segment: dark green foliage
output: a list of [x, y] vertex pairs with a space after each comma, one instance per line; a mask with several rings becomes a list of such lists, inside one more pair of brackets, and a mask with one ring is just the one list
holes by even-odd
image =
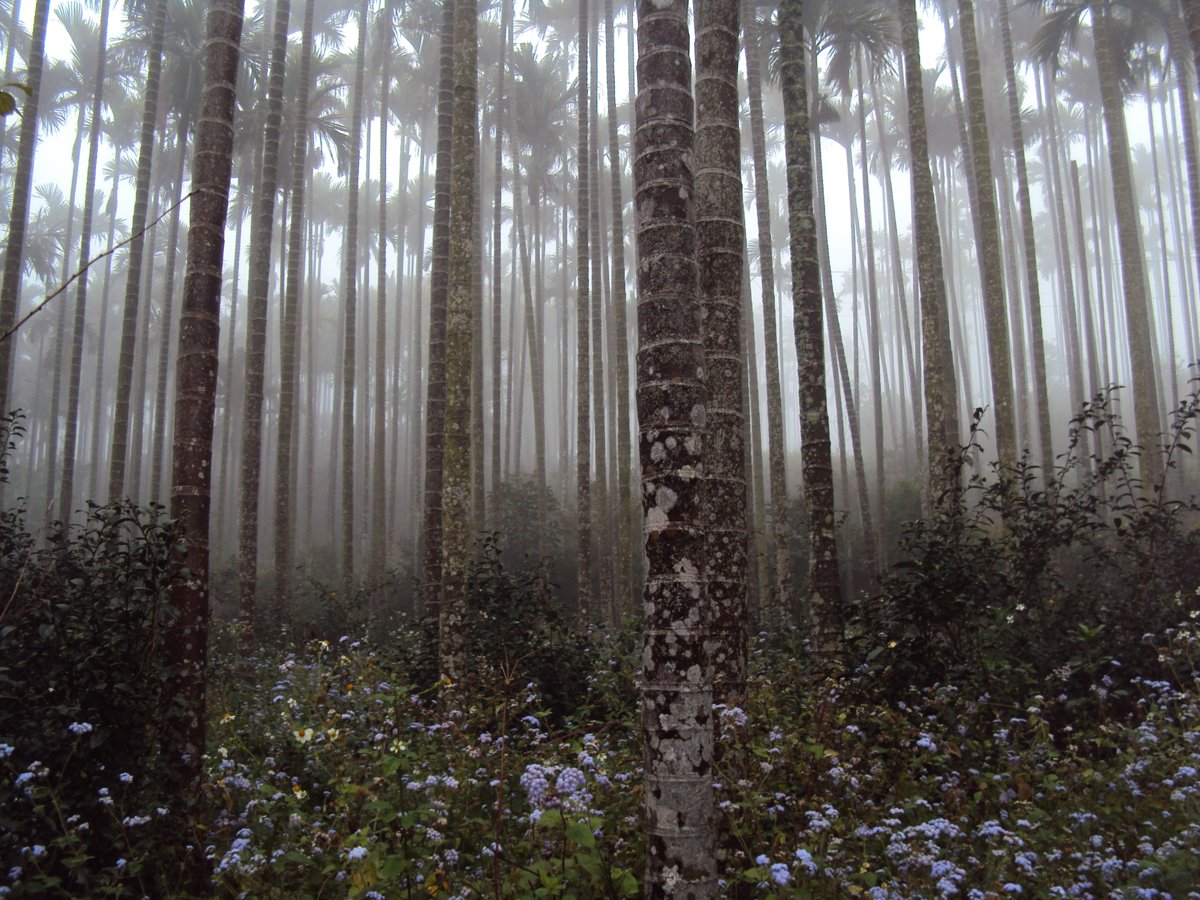
[[[1136, 476], [1141, 450], [1132, 444], [1103, 394], [1086, 405], [1071, 422], [1071, 444], [1048, 486], [1043, 486], [1040, 469], [1023, 459], [1010, 470], [971, 476], [960, 490], [946, 492], [932, 516], [905, 524], [901, 545], [904, 558], [885, 576], [881, 593], [858, 604], [853, 627], [860, 659], [872, 691], [894, 694], [905, 688], [946, 682], [1010, 698], [1056, 677], [1074, 692], [1086, 691], [1099, 672], [1131, 665], [1146, 678], [1157, 673], [1156, 650], [1142, 635], [1168, 626], [1200, 602], [1193, 592], [1200, 583], [1200, 537], [1188, 522], [1196, 504], [1166, 499], [1160, 486], [1143, 485]], [[1169, 466], [1190, 438], [1199, 407], [1195, 392], [1176, 412]], [[970, 444], [948, 462], [953, 477], [965, 472], [971, 455], [980, 451], [975, 440], [982, 411], [977, 411]], [[1082, 459], [1078, 451], [1085, 434], [1094, 446], [1103, 437], [1106, 453]]]
[[[165, 516], [161, 507], [136, 508], [124, 502], [102, 507], [90, 506], [85, 524], [67, 527], [54, 523], [42, 543], [26, 531], [21, 508], [0, 515], [0, 743], [0, 869], [23, 868], [13, 892], [33, 896], [90, 895], [118, 877], [130, 878], [144, 892], [154, 893], [170, 877], [169, 868], [150, 864], [169, 829], [163, 827], [170, 801], [160, 795], [166, 769], [160, 750], [160, 724], [171, 700], [166, 691], [169, 674], [162, 652], [163, 634], [172, 614], [166, 590], [181, 573], [182, 548], [176, 523]], [[9, 439], [20, 430], [11, 416], [2, 428]]]
[[588, 641], [569, 626], [565, 609], [543, 573], [536, 569], [512, 572], [504, 566], [498, 536], [486, 535], [478, 544], [468, 572], [468, 617], [469, 647], [473, 676], [488, 682], [515, 677], [520, 684], [532, 683], [544, 698], [548, 709], [560, 719], [575, 711], [587, 690], [586, 678], [590, 663]]

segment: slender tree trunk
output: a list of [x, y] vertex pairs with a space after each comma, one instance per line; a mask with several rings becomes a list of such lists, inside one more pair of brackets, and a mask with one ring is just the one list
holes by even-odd
[[205, 693], [207, 664], [209, 503], [220, 322], [220, 296], [223, 279], [223, 255], [233, 141], [233, 123], [242, 21], [242, 0], [213, 0], [209, 8], [205, 54], [205, 84], [196, 138], [190, 222], [177, 367], [171, 513], [184, 524], [188, 578], [175, 582], [170, 595], [178, 614], [167, 631], [166, 647], [172, 673], [171, 695], [182, 701], [168, 720], [164, 756], [173, 768], [172, 787], [187, 798], [198, 798], [202, 778], [205, 741]]
[[467, 564], [471, 537], [472, 446], [471, 407], [474, 293], [477, 264], [477, 164], [479, 136], [477, 130], [477, 0], [456, 0], [454, 27], [454, 109], [452, 134], [449, 237], [450, 241], [446, 327], [446, 392], [443, 521], [444, 548], [439, 633], [439, 669], [451, 689], [459, 684], [466, 671]]
[[[22, 108], [17, 166], [14, 175], [4, 262], [3, 280], [0, 284], [0, 333], [7, 333], [13, 326], [17, 318], [23, 269], [25, 234], [27, 228], [37, 134], [49, 0], [36, 0], [33, 29], [26, 76], [27, 97]], [[9, 412], [11, 400], [11, 388], [14, 363], [13, 348], [17, 342], [11, 337], [0, 342], [0, 414]]]
[[[87, 277], [83, 276], [77, 282], [68, 402], [63, 457], [62, 481], [59, 493], [59, 509], [64, 521], [72, 514], [75, 474], [76, 447], [79, 425], [78, 420], [82, 374], [83, 340], [86, 321]], [[101, 0], [99, 32], [99, 45], [90, 114], [89, 152], [86, 178], [83, 217], [79, 255], [81, 265], [89, 259], [91, 251], [96, 182], [102, 127], [101, 119], [110, 3], [106, 0]], [[92, 428], [98, 428], [98, 419], [93, 419]]]
[[714, 859], [712, 766], [713, 748], [711, 665], [707, 653], [709, 611], [705, 580], [704, 478], [695, 477], [704, 465], [708, 395], [701, 376], [704, 354], [696, 292], [697, 278], [691, 160], [693, 142], [690, 44], [686, 0], [639, 0], [637, 120], [634, 157], [635, 207], [637, 211], [639, 337], [637, 403], [648, 570], [644, 601], [642, 726], [645, 742], [644, 783], [647, 844], [644, 889], [646, 898], [718, 896]]
[[1147, 492], [1159, 486], [1163, 473], [1161, 446], [1162, 425], [1155, 368], [1150, 308], [1147, 293], [1138, 208], [1133, 191], [1129, 145], [1124, 112], [1124, 103], [1115, 71], [1109, 15], [1105, 7], [1094, 18], [1096, 62], [1099, 78], [1116, 216], [1128, 346], [1132, 365], [1136, 433], [1144, 451], [1141, 460], [1142, 481]]
[[115, 497], [125, 496], [127, 487], [125, 481], [128, 443], [130, 438], [130, 407], [134, 399], [132, 395], [137, 326], [141, 297], [141, 283], [147, 213], [150, 197], [150, 180], [158, 107], [168, 0], [154, 0], [154, 5], [148, 9], [151, 16], [151, 31], [145, 83], [145, 102], [141, 128], [135, 196], [130, 226], [132, 238], [127, 254], [126, 287], [118, 367], [117, 387], [110, 455], [109, 495]]
[[604, 0], [608, 137], [612, 211], [611, 216], [613, 264], [612, 281], [616, 354], [612, 363], [616, 371], [616, 392], [613, 400], [616, 414], [616, 460], [617, 572], [614, 605], [621, 615], [633, 610], [632, 529], [634, 518], [634, 498], [631, 481], [631, 455], [629, 362], [626, 279], [626, 267], [624, 251], [625, 233], [621, 181], [621, 168], [618, 146], [618, 116], [615, 79], [615, 41], [612, 0]]
[[576, 170], [577, 183], [576, 244], [577, 263], [576, 274], [577, 315], [576, 322], [576, 486], [578, 615], [581, 622], [586, 624], [594, 619], [592, 589], [591, 510], [590, 460], [591, 452], [589, 374], [590, 370], [589, 317], [590, 291], [589, 220], [589, 104], [588, 92], [589, 68], [588, 0], [579, 0], [578, 65], [578, 91], [577, 100], [578, 132]]
[[[501, 36], [494, 107], [495, 125], [492, 251], [492, 300], [491, 353], [492, 358], [491, 411], [491, 488], [494, 498], [491, 510], [491, 528], [497, 528], [499, 521], [499, 494], [501, 478], [501, 420], [502, 386], [501, 346], [502, 308], [502, 281], [503, 277], [501, 236], [502, 204], [503, 149], [507, 115], [506, 74], [508, 45], [511, 38], [512, 0], [503, 0], [501, 17]], [[510, 394], [513, 389], [510, 358]]]
[[909, 137], [911, 188], [924, 354], [924, 393], [928, 449], [929, 497], [932, 504], [952, 485], [947, 477], [947, 453], [958, 445], [958, 411], [940, 237], [926, 135], [924, 97], [921, 75], [919, 33], [915, 0], [900, 0], [899, 7], [903, 48]]
[[999, 236], [995, 191], [992, 175], [991, 154], [982, 87], [982, 80], [976, 36], [973, 0], [958, 0], [958, 5], [963, 51], [963, 67], [971, 151], [981, 236], [977, 251], [982, 279], [988, 352], [990, 360], [997, 451], [1001, 466], [1014, 466], [1018, 453], [1015, 425], [1013, 381]]
[[150, 498], [155, 501], [165, 497], [168, 487], [164, 482], [163, 470], [166, 447], [166, 405], [169, 382], [169, 366], [175, 303], [175, 280], [181, 212], [179, 204], [182, 198], [183, 182], [188, 146], [188, 128], [182, 127], [177, 136], [176, 200], [168, 232], [167, 260], [160, 340], [151, 465]]
[[[275, 470], [274, 548], [275, 592], [277, 610], [284, 610], [292, 589], [294, 537], [293, 531], [292, 470], [293, 465], [292, 444], [295, 416], [295, 399], [298, 387], [297, 349], [299, 336], [301, 267], [305, 224], [305, 191], [307, 179], [307, 153], [310, 136], [307, 112], [311, 74], [315, 0], [306, 0], [303, 24], [296, 119], [292, 155], [292, 192], [283, 303], [284, 326], [280, 338], [279, 438]], [[310, 359], [309, 380], [313, 376]]]
[[742, 0], [742, 14], [754, 168], [755, 201], [764, 327], [770, 486], [775, 565], [775, 579], [769, 605], [763, 609], [764, 624], [775, 628], [789, 620], [791, 613], [791, 576], [788, 550], [789, 530], [782, 395], [780, 380], [780, 356], [777, 324], [773, 245], [766, 159], [765, 129], [762, 104], [761, 52], [756, 12], [749, 0]]
[[[742, 442], [745, 426], [741, 321], [744, 234], [737, 74], [738, 66], [739, 5], [718, 0], [696, 0], [696, 48], [695, 219], [700, 308], [708, 395], [702, 526], [705, 533], [704, 576], [708, 592], [714, 703], [740, 708], [745, 707], [747, 654], [747, 559], [745, 451]], [[746, 736], [718, 719], [716, 727], [727, 738], [717, 744], [717, 756], [729, 762], [742, 757]]]
[[454, 82], [455, 3], [461, 0], [443, 0], [437, 117], [437, 144], [435, 168], [433, 239], [430, 290], [429, 358], [427, 365], [427, 397], [425, 418], [426, 452], [425, 458], [424, 509], [423, 599], [427, 616], [440, 622], [442, 590], [444, 452], [446, 423], [447, 307], [450, 243], [450, 205], [452, 123], [454, 112]]
[[355, 79], [352, 91], [349, 160], [349, 197], [345, 256], [343, 260], [343, 305], [345, 317], [343, 339], [341, 425], [341, 456], [342, 470], [341, 509], [342, 513], [340, 558], [343, 589], [348, 593], [354, 581], [355, 555], [354, 530], [355, 486], [355, 401], [357, 370], [357, 298], [360, 172], [365, 64], [367, 45], [368, 0], [361, 0], [358, 17], [359, 45], [356, 57]]
[[258, 573], [259, 493], [262, 462], [262, 414], [265, 376], [267, 310], [278, 174], [280, 132], [290, 0], [276, 0], [273, 44], [271, 51], [262, 167], [255, 191], [250, 247], [250, 273], [247, 305], [248, 321], [241, 457], [241, 501], [239, 541], [239, 617], [248, 638], [255, 624]]
[[[372, 486], [371, 491], [371, 548], [369, 573], [373, 586], [373, 610], [375, 619], [381, 626], [386, 609], [380, 584], [384, 577], [387, 539], [386, 500], [388, 491], [386, 475], [386, 417], [387, 251], [389, 234], [387, 226], [387, 164], [391, 69], [390, 62], [392, 42], [393, 16], [392, 4], [389, 0], [380, 16], [382, 39], [381, 108], [379, 143], [380, 192], [378, 206], [378, 230], [375, 343]], [[398, 177], [407, 180], [407, 172], [400, 172]], [[395, 397], [392, 408], [399, 408]]]
[[1021, 121], [1020, 102], [1014, 64], [1008, 0], [998, 0], [1005, 70], [1007, 96], [1016, 165], [1018, 198], [1023, 239], [1025, 268], [1024, 277], [1029, 307], [1032, 332], [1032, 354], [1035, 396], [1038, 416], [1037, 424], [1041, 466], [1043, 471], [1043, 484], [1051, 484], [1054, 472], [1054, 459], [1043, 333], [1040, 288], [1029, 181], [1026, 163], [1024, 134]]
[[823, 314], [816, 226], [813, 204], [812, 156], [801, 0], [782, 0], [780, 7], [782, 73], [795, 335], [798, 351], [804, 498], [808, 524], [810, 604], [814, 648], [830, 670], [840, 669], [844, 653], [844, 621], [835, 530], [835, 503], [827, 396]]

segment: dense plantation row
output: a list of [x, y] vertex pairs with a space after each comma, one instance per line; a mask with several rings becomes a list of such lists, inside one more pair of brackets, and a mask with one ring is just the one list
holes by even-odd
[[[524, 0], [137, 0], [125, 4], [0, 0], [6, 90], [0, 100], [0, 194], [8, 214], [0, 294], [0, 610], [0, 891], [27, 896], [635, 896], [705, 900], [728, 896], [1178, 896], [1198, 882], [1196, 621], [1200, 609], [1200, 472], [1191, 458], [1200, 394], [1200, 160], [1196, 137], [1200, 0], [946, 0], [921, 11], [909, 0]], [[73, 142], [46, 139], [74, 119]]]

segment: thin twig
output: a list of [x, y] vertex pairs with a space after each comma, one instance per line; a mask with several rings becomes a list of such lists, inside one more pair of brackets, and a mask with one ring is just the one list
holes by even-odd
[[195, 194], [197, 190], [192, 190], [162, 212], [156, 219], [107, 250], [92, 258], [73, 274], [61, 285], [46, 297], [0, 337], [0, 344], [8, 339], [21, 327], [53, 300], [66, 290], [72, 283], [85, 273], [96, 263], [111, 255], [137, 238], [143, 235], [160, 222], [169, 214]]

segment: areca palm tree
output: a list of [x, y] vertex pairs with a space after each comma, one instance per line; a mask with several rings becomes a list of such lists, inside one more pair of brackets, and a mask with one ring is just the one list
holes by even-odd
[[704, 576], [705, 532], [701, 516], [704, 479], [696, 477], [704, 463], [708, 394], [702, 376], [704, 353], [696, 291], [697, 277], [693, 216], [691, 59], [686, 0], [640, 0], [638, 7], [638, 91], [634, 173], [637, 222], [639, 334], [637, 398], [642, 495], [648, 563], [644, 603], [642, 715], [647, 846], [643, 893], [650, 897], [675, 896], [716, 897], [717, 889], [714, 861], [712, 766], [713, 751], [712, 688], [707, 629], [710, 617]]
[[[30, 194], [32, 183], [34, 154], [38, 135], [38, 118], [44, 60], [44, 50], [49, 10], [49, 0], [38, 0], [35, 6], [33, 29], [26, 79], [28, 99], [23, 108], [17, 166], [15, 171], [4, 260], [3, 279], [0, 283], [0, 333], [8, 333], [16, 319], [22, 279], [25, 230], [28, 223]], [[0, 341], [0, 410], [9, 409], [11, 379], [13, 363], [13, 341], [9, 340]]]
[[174, 768], [173, 787], [194, 798], [201, 782], [205, 736], [205, 687], [207, 648], [209, 508], [223, 254], [233, 142], [233, 122], [242, 18], [242, 0], [214, 0], [209, 11], [202, 113], [197, 135], [193, 183], [196, 192], [191, 209], [175, 405], [175, 448], [172, 478], [172, 514], [184, 523], [189, 578], [176, 580], [170, 597], [179, 614], [170, 624], [165, 645], [172, 664], [173, 694], [183, 701], [167, 722], [164, 756]]
[[1043, 60], [1055, 64], [1068, 48], [1074, 46], [1085, 20], [1090, 20], [1112, 183], [1112, 192], [1116, 215], [1127, 341], [1133, 368], [1134, 409], [1137, 433], [1145, 452], [1141, 458], [1143, 484], [1149, 489], [1159, 485], [1164, 471], [1159, 441], [1162, 430], [1161, 410], [1155, 368], [1151, 320], [1139, 217], [1134, 197], [1127, 126], [1125, 121], [1122, 76], [1128, 67], [1125, 53], [1137, 39], [1144, 40], [1146, 27], [1154, 27], [1153, 4], [1147, 0], [1045, 0], [1043, 7], [1047, 14], [1035, 38], [1035, 53]]
[[466, 668], [467, 561], [472, 537], [472, 470], [471, 386], [473, 363], [473, 315], [475, 308], [476, 272], [479, 262], [477, 252], [477, 69], [478, 49], [476, 0], [455, 0], [454, 39], [454, 106], [452, 130], [449, 234], [450, 240], [446, 319], [446, 390], [444, 468], [442, 595], [439, 613], [439, 670], [451, 687], [460, 683]]
[[239, 542], [239, 617], [248, 634], [253, 625], [257, 590], [259, 488], [262, 462], [262, 415], [265, 369], [268, 294], [272, 263], [271, 255], [278, 177], [281, 114], [290, 4], [290, 0], [276, 0], [267, 94], [267, 114], [261, 167], [255, 190], [253, 218], [251, 224], [249, 291], [247, 301], [248, 322], [241, 455], [241, 504]]
[[145, 243], [144, 238], [150, 194], [150, 181], [154, 140], [157, 123], [162, 62], [167, 20], [167, 0], [142, 0], [134, 9], [150, 22], [144, 104], [139, 147], [136, 191], [131, 220], [132, 241], [129, 245], [125, 295], [119, 356], [116, 400], [110, 453], [109, 494], [118, 498], [125, 493], [126, 457], [129, 438], [137, 327], [141, 297], [142, 267]]
[[[90, 118], [90, 134], [83, 217], [80, 240], [79, 259], [81, 263], [88, 259], [91, 247], [98, 161], [103, 124], [101, 118], [107, 56], [107, 40], [110, 5], [109, 0], [101, 0], [100, 22], [98, 28], [99, 45], [96, 56]], [[88, 277], [79, 278], [76, 294], [74, 333], [71, 357], [71, 372], [69, 388], [59, 508], [64, 517], [71, 515], [74, 489], [76, 447], [79, 409]]]

